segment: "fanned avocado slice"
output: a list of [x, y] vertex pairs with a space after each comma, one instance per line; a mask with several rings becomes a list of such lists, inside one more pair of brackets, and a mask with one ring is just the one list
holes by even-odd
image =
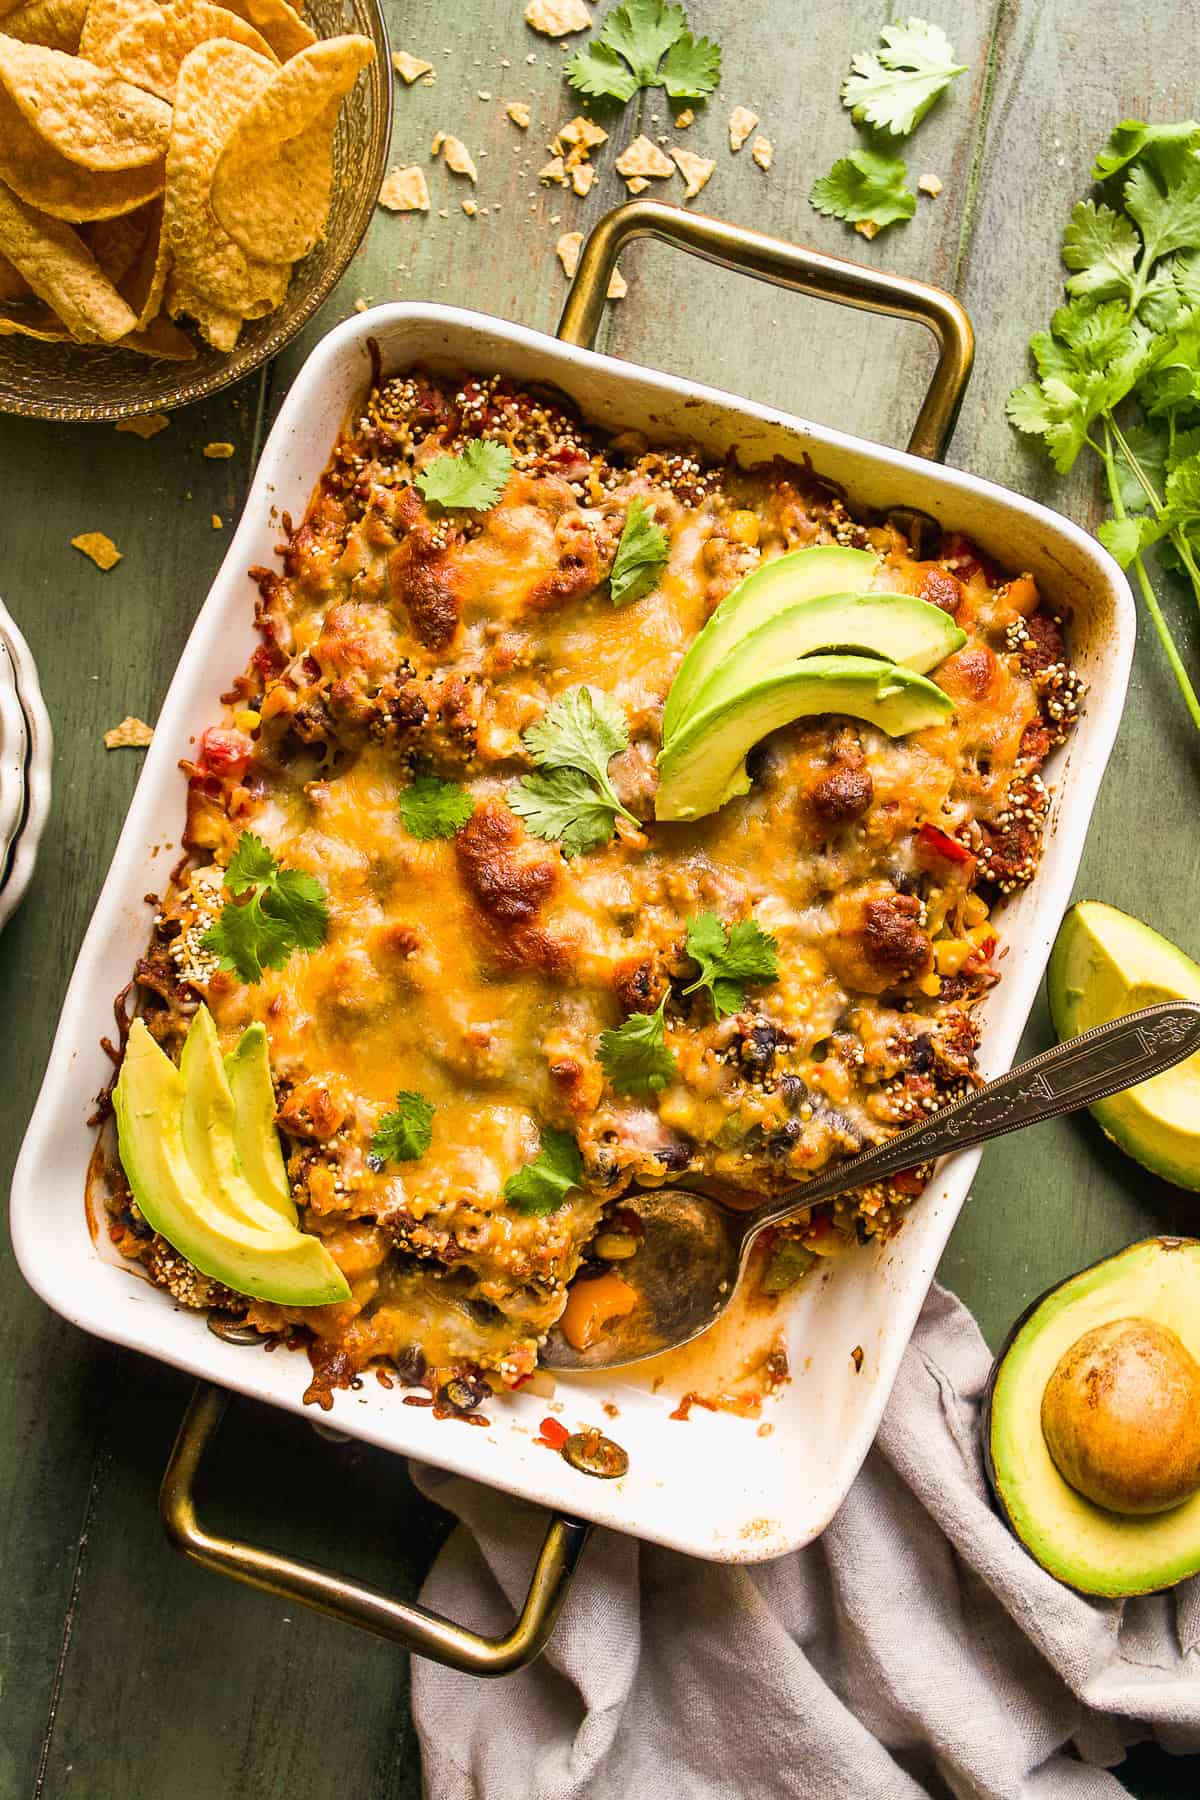
[[224, 1058], [224, 1066], [235, 1106], [234, 1140], [242, 1171], [259, 1199], [294, 1226], [297, 1222], [296, 1208], [292, 1199], [275, 1119], [275, 1095], [270, 1072], [268, 1042], [264, 1026], [257, 1021], [244, 1030], [234, 1051]]
[[183, 1083], [182, 1131], [184, 1151], [202, 1187], [222, 1209], [253, 1228], [266, 1231], [286, 1231], [295, 1227], [295, 1221], [286, 1221], [274, 1206], [262, 1201], [244, 1173], [238, 1153], [235, 1102], [226, 1074], [217, 1032], [208, 1008], [201, 1004], [191, 1022], [178, 1066]]
[[814, 545], [763, 563], [736, 586], [718, 606], [688, 650], [674, 678], [665, 706], [662, 733], [666, 745], [693, 711], [697, 695], [709, 677], [717, 671], [738, 642], [777, 613], [813, 598], [862, 590], [880, 561], [877, 554], [837, 545]]
[[313, 1306], [335, 1303], [349, 1298], [348, 1283], [320, 1240], [291, 1228], [275, 1216], [271, 1230], [259, 1230], [222, 1206], [220, 1196], [205, 1189], [185, 1151], [183, 1135], [184, 1078], [139, 1019], [131, 1027], [121, 1072], [113, 1091], [120, 1157], [135, 1200], [150, 1225], [201, 1272], [243, 1294], [284, 1305]]
[[655, 810], [657, 820], [688, 820], [709, 814], [751, 786], [743, 761], [753, 745], [770, 733], [805, 715], [836, 714], [860, 718], [894, 737], [939, 723], [953, 711], [951, 699], [938, 687], [918, 674], [878, 660], [848, 656], [813, 657], [789, 664], [741, 691], [736, 697], [693, 718], [659, 755], [660, 780]]

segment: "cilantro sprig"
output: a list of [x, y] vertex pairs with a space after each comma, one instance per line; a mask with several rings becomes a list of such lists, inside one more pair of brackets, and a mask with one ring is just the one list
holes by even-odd
[[499, 500], [512, 470], [513, 454], [507, 446], [491, 439], [475, 439], [468, 444], [461, 455], [443, 454], [435, 458], [415, 475], [415, 483], [426, 499], [448, 509], [490, 510]]
[[851, 71], [841, 89], [842, 102], [851, 112], [857, 124], [865, 123], [900, 138], [909, 135], [952, 80], [965, 71], [967, 66], [955, 63], [953, 50], [942, 28], [911, 16], [905, 23], [896, 21], [880, 30], [881, 47], [878, 52], [861, 52], [852, 58]]
[[243, 832], [225, 871], [224, 887], [231, 896], [214, 925], [204, 934], [200, 946], [217, 958], [218, 968], [234, 972], [246, 984], [259, 982], [266, 968], [282, 969], [296, 950], [311, 952], [324, 943], [329, 917], [325, 891], [317, 878], [303, 871], [281, 868], [267, 845], [252, 832]]
[[1040, 438], [1057, 471], [1067, 473], [1085, 449], [1093, 451], [1103, 466], [1113, 517], [1100, 526], [1100, 539], [1123, 566], [1130, 566], [1195, 726], [1200, 730], [1200, 703], [1159, 602], [1142, 553], [1156, 545], [1159, 561], [1184, 572], [1200, 604], [1200, 124], [1190, 120], [1155, 126], [1128, 119], [1117, 126], [1092, 170], [1101, 194], [1077, 202], [1063, 235], [1066, 301], [1030, 342], [1037, 376], [1009, 394], [1008, 417], [1016, 430]]
[[416, 1161], [427, 1152], [432, 1140], [432, 1123], [437, 1107], [418, 1091], [401, 1090], [396, 1097], [396, 1108], [381, 1117], [372, 1135], [367, 1156], [368, 1165], [378, 1174], [389, 1161]]
[[655, 523], [653, 509], [646, 506], [638, 495], [630, 501], [610, 576], [610, 599], [615, 606], [627, 605], [649, 593], [657, 584], [668, 557], [668, 540], [666, 532]]
[[653, 1014], [633, 1013], [620, 1027], [602, 1032], [598, 1044], [598, 1060], [614, 1090], [620, 1094], [644, 1097], [660, 1092], [672, 1078], [676, 1069], [676, 1058], [665, 1042], [665, 1006], [666, 994]]
[[525, 1215], [544, 1216], [562, 1207], [571, 1192], [582, 1186], [584, 1172], [582, 1156], [575, 1138], [570, 1132], [548, 1127], [542, 1127], [538, 1155], [507, 1179], [502, 1190], [507, 1203]]
[[853, 224], [870, 223], [878, 230], [898, 221], [911, 218], [915, 210], [915, 196], [905, 185], [907, 171], [904, 160], [860, 147], [837, 161], [827, 174], [814, 182], [809, 195], [810, 204], [819, 212]]
[[472, 817], [475, 804], [473, 796], [461, 786], [429, 774], [417, 774], [408, 787], [401, 790], [398, 805], [404, 825], [410, 835], [420, 841], [450, 838]]
[[683, 6], [662, 0], [626, 0], [608, 13], [598, 33], [569, 59], [564, 70], [569, 84], [583, 94], [626, 102], [640, 89], [662, 86], [671, 100], [701, 100], [719, 85], [722, 52], [712, 40], [692, 36]]
[[615, 700], [603, 692], [582, 685], [563, 694], [537, 723], [526, 730], [522, 739], [537, 768], [508, 792], [508, 803], [535, 836], [560, 842], [566, 856], [578, 855], [609, 841], [618, 814], [637, 826], [641, 823], [620, 801], [607, 772], [611, 758], [628, 747], [629, 737], [625, 718]]
[[710, 993], [715, 1019], [740, 1011], [745, 1003], [746, 985], [773, 982], [777, 977], [776, 940], [752, 919], [741, 920], [728, 929], [715, 913], [706, 912], [687, 921], [686, 951], [700, 966], [700, 975], [682, 992], [686, 995], [703, 988]]

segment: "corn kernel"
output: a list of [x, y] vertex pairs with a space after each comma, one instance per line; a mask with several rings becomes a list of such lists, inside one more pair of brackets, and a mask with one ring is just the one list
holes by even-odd
[[937, 974], [932, 972], [920, 978], [916, 984], [921, 993], [929, 997], [935, 997], [941, 992], [941, 983]]
[[760, 523], [756, 514], [748, 510], [738, 510], [731, 515], [728, 523], [731, 537], [740, 544], [753, 546], [758, 544], [760, 532]]
[[238, 729], [246, 733], [250, 733], [257, 729], [261, 721], [261, 716], [257, 711], [250, 708], [239, 708], [234, 715], [234, 721]]
[[630, 1259], [637, 1251], [637, 1241], [631, 1234], [615, 1232], [603, 1232], [597, 1236], [593, 1247], [596, 1255], [605, 1260], [616, 1261]]
[[982, 898], [973, 892], [967, 896], [963, 906], [963, 913], [967, 926], [975, 926], [984, 922], [989, 917], [989, 908]]
[[935, 944], [934, 949], [936, 968], [940, 976], [956, 976], [975, 952], [975, 945], [968, 939], [951, 939], [942, 940]]

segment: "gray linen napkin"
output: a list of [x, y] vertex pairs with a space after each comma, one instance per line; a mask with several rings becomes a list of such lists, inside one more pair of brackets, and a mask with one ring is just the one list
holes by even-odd
[[[1200, 1751], [1200, 1577], [1165, 1595], [1120, 1603], [1086, 1600], [1054, 1582], [1019, 1548], [990, 1506], [978, 1449], [980, 1398], [991, 1359], [973, 1318], [952, 1294], [931, 1290], [872, 1451], [842, 1508], [819, 1540], [796, 1554], [747, 1568], [702, 1562], [610, 1532], [598, 1532], [586, 1552], [548, 1652], [533, 1666], [496, 1683], [456, 1674], [425, 1661], [413, 1662], [413, 1701], [429, 1800], [774, 1800], [912, 1800], [950, 1793], [962, 1800], [1098, 1800], [1124, 1791], [1102, 1767], [1119, 1763], [1126, 1745], [1153, 1734], [1172, 1752]], [[546, 1524], [544, 1512], [484, 1487], [425, 1468], [413, 1471], [423, 1491], [460, 1518], [422, 1592], [425, 1603], [489, 1632], [508, 1628]]]

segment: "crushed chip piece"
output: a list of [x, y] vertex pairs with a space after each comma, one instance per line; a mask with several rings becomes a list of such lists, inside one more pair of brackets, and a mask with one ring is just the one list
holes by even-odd
[[211, 460], [226, 460], [232, 458], [235, 453], [235, 447], [231, 442], [215, 441], [204, 445], [202, 453], [204, 457]]
[[685, 149], [672, 148], [670, 155], [685, 180], [685, 199], [693, 198], [698, 194], [712, 176], [716, 166], [715, 160], [705, 158]]
[[625, 298], [628, 292], [628, 283], [619, 270], [614, 270], [610, 280], [607, 292], [607, 298], [611, 300], [619, 300]]
[[404, 51], [393, 51], [391, 60], [394, 68], [407, 85], [411, 85], [420, 77], [433, 72], [433, 65], [429, 62]]
[[563, 145], [588, 152], [608, 140], [608, 133], [592, 121], [581, 115], [578, 115], [565, 126], [560, 129], [557, 135], [559, 142]]
[[[577, 270], [583, 242], [583, 233], [576, 231], [563, 233], [556, 242], [555, 251], [568, 279], [573, 279]], [[617, 299], [624, 298], [628, 290], [626, 281], [619, 270], [614, 270], [609, 282], [606, 298]]]
[[644, 134], [636, 137], [616, 161], [615, 166], [619, 174], [627, 178], [636, 176], [660, 178], [669, 177], [675, 172], [670, 158]]
[[440, 153], [443, 144], [445, 140], [445, 133], [438, 131], [431, 142], [430, 147], [430, 156], [436, 158]]
[[752, 157], [757, 166], [764, 171], [769, 170], [772, 165], [774, 154], [773, 146], [770, 141], [763, 136], [755, 137], [752, 147]]
[[738, 105], [730, 114], [728, 122], [729, 139], [731, 152], [738, 153], [759, 123], [759, 115], [744, 107]]
[[469, 217], [474, 218], [479, 210], [475, 201], [469, 198], [461, 201], [460, 203], [462, 211]]
[[531, 122], [531, 110], [529, 104], [524, 102], [510, 102], [506, 104], [505, 110], [510, 120], [521, 130], [527, 130]]
[[935, 173], [929, 172], [923, 174], [918, 178], [917, 185], [918, 191], [932, 197], [937, 197], [942, 191], [943, 185], [940, 179]]
[[439, 133], [435, 143], [434, 155], [439, 147], [446, 165], [453, 173], [466, 176], [473, 182], [477, 182], [477, 173], [476, 166], [470, 153], [460, 139], [452, 135]]
[[648, 180], [641, 176], [630, 178], [626, 183], [627, 191], [632, 196], [636, 196], [647, 189], [651, 185]]
[[122, 555], [111, 538], [102, 532], [85, 532], [71, 539], [71, 544], [92, 560], [101, 571], [111, 570], [121, 559]]
[[429, 211], [430, 201], [426, 178], [423, 170], [418, 164], [406, 167], [395, 168], [383, 179], [377, 203], [394, 212]]
[[153, 736], [153, 728], [141, 720], [133, 716], [127, 716], [119, 725], [106, 731], [104, 735], [104, 746], [110, 750], [124, 748], [144, 748], [151, 743]]
[[138, 416], [118, 422], [115, 427], [117, 432], [135, 435], [144, 440], [150, 439], [168, 427], [170, 421], [167, 415], [157, 412]]
[[223, 521], [221, 515], [215, 512], [211, 514], [211, 526], [213, 530], [220, 530], [223, 526]]
[[674, 122], [676, 129], [685, 129], [693, 123], [695, 118], [695, 112], [690, 108], [686, 108], [675, 118]]
[[560, 37], [592, 28], [592, 16], [584, 0], [528, 0], [524, 13], [525, 22], [534, 30], [551, 37]]
[[561, 186], [566, 186], [567, 178], [563, 158], [556, 155], [538, 171], [538, 180], [544, 184], [556, 183]]
[[595, 179], [596, 169], [589, 163], [578, 165], [573, 169], [571, 175], [571, 184], [577, 196], [584, 197], [588, 194]]
[[880, 227], [876, 221], [871, 219], [856, 221], [854, 228], [857, 233], [869, 241], [877, 235]]

